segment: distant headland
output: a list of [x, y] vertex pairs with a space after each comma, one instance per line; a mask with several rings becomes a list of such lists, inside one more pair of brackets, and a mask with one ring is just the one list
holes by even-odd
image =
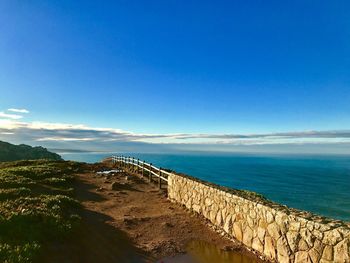
[[24, 144], [16, 145], [6, 142], [0, 141], [0, 162], [3, 161], [7, 161], [30, 160], [44, 159], [55, 160], [62, 160], [61, 156], [55, 153], [49, 151], [45, 148], [40, 146], [34, 147], [29, 146]]

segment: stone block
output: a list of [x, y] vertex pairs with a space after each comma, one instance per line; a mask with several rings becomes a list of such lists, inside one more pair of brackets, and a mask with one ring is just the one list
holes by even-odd
[[260, 240], [259, 238], [254, 238], [252, 244], [252, 248], [260, 253], [263, 253], [264, 252], [264, 248], [263, 244]]
[[312, 263], [309, 257], [307, 252], [305, 251], [300, 251], [295, 253], [295, 261], [293, 262], [298, 263]]
[[236, 221], [233, 225], [233, 232], [234, 236], [238, 241], [242, 242], [243, 240], [243, 235], [241, 225], [241, 223], [237, 222]]
[[270, 236], [274, 238], [277, 241], [279, 238], [281, 234], [280, 233], [280, 229], [278, 225], [274, 222], [270, 224], [269, 224], [267, 228], [267, 230]]
[[337, 262], [342, 263], [346, 263], [350, 262], [349, 249], [349, 240], [344, 240], [340, 242], [334, 247], [334, 261]]
[[251, 247], [252, 246], [253, 232], [251, 228], [247, 226], [244, 230], [243, 233], [243, 242], [247, 247]]
[[272, 260], [276, 259], [276, 252], [275, 245], [273, 239], [269, 236], [265, 236], [264, 250], [264, 254], [270, 259]]

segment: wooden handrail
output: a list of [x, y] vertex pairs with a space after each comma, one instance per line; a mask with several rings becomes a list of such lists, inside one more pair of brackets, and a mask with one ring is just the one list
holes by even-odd
[[168, 182], [168, 179], [166, 177], [162, 176], [163, 174], [168, 176], [172, 174], [172, 173], [169, 172], [155, 166], [151, 164], [144, 161], [141, 161], [132, 157], [118, 156], [111, 156], [112, 162], [117, 163], [115, 162], [120, 162], [124, 164], [128, 164], [134, 166], [134, 167], [138, 167], [159, 178], [167, 182]]

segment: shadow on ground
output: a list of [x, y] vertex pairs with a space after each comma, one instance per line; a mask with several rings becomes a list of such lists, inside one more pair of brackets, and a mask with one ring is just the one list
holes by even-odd
[[[114, 220], [107, 215], [85, 209], [81, 212], [82, 222], [81, 226], [65, 239], [57, 241], [53, 244], [46, 245], [44, 255], [41, 256], [37, 262], [44, 263], [111, 263], [115, 262], [122, 263], [150, 262], [155, 261], [147, 253], [135, 247], [128, 238], [125, 233], [117, 229], [108, 223]], [[96, 186], [87, 184], [82, 182], [77, 182], [76, 188], [77, 196], [80, 201], [98, 201], [105, 199], [97, 194], [89, 191], [96, 188]]]

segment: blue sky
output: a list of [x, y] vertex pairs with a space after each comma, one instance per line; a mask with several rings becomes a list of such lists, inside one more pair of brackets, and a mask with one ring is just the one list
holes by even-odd
[[[196, 139], [175, 139], [176, 143], [202, 143], [231, 148], [231, 144], [245, 144], [241, 138], [223, 139], [223, 135], [254, 135], [254, 141], [268, 145], [279, 143], [284, 147], [285, 137], [274, 140], [276, 133], [288, 133], [288, 143], [308, 144], [312, 143], [325, 144], [323, 151], [327, 152], [331, 143], [336, 143], [343, 148], [349, 137], [334, 136], [350, 129], [350, 3], [345, 1], [119, 1], [0, 1], [0, 126], [3, 130], [0, 139], [8, 141], [59, 147], [67, 138], [71, 146], [88, 130], [121, 131], [138, 136], [137, 141], [155, 143], [173, 143], [175, 134], [195, 135]], [[104, 150], [106, 146], [97, 142], [100, 134], [96, 134], [79, 143], [79, 148]], [[305, 132], [320, 132], [331, 131], [332, 136], [309, 139]], [[22, 118], [9, 117], [11, 108], [27, 109], [30, 113], [20, 113]], [[78, 130], [83, 126], [82, 132], [66, 137], [62, 130]], [[50, 129], [50, 134], [27, 135], [41, 129]], [[154, 139], [143, 135], [163, 135]], [[122, 137], [127, 142], [136, 138]], [[208, 134], [217, 135], [208, 140]], [[58, 129], [58, 135], [53, 134]]]

